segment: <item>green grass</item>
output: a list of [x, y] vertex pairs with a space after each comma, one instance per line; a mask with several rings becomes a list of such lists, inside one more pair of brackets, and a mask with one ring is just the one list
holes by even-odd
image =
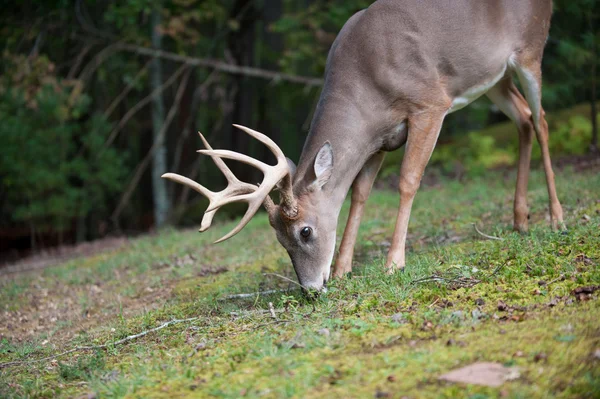
[[[101, 397], [375, 397], [460, 397], [483, 398], [508, 397], [597, 397], [600, 393], [600, 363], [592, 354], [600, 345], [600, 325], [598, 292], [583, 301], [571, 294], [576, 287], [600, 285], [600, 175], [598, 171], [578, 172], [569, 169], [557, 171], [557, 185], [569, 229], [567, 234], [551, 232], [547, 222], [547, 196], [542, 173], [533, 172], [530, 185], [531, 233], [522, 236], [511, 231], [514, 175], [497, 172], [462, 182], [446, 180], [438, 186], [418, 192], [409, 227], [409, 251], [406, 272], [388, 276], [383, 272], [387, 243], [391, 237], [398, 201], [396, 192], [374, 191], [361, 227], [353, 275], [333, 282], [328, 292], [311, 302], [295, 290], [246, 299], [226, 300], [226, 295], [287, 288], [287, 282], [263, 273], [273, 272], [295, 278], [285, 251], [278, 245], [263, 213], [253, 220], [242, 233], [222, 244], [210, 245], [236, 222], [217, 225], [207, 233], [171, 230], [133, 240], [122, 249], [70, 262], [35, 273], [0, 280], [0, 362], [41, 358], [81, 345], [110, 343], [174, 319], [197, 317], [193, 322], [176, 324], [127, 343], [102, 350], [77, 353], [49, 361], [0, 369], [0, 397], [77, 397], [91, 392]], [[441, 373], [477, 361], [492, 361], [519, 367], [521, 377], [498, 388], [456, 385], [437, 381]], [[487, 233], [501, 237], [503, 241], [485, 240], [473, 232], [472, 222]], [[277, 321], [269, 313], [269, 301], [275, 306]]]

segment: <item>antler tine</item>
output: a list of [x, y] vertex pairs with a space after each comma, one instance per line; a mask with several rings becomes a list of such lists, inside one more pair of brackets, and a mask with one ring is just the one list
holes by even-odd
[[[209, 228], [216, 212], [220, 207], [235, 202], [246, 202], [248, 207], [243, 217], [233, 230], [215, 242], [216, 243], [226, 240], [239, 232], [251, 219], [263, 203], [270, 215], [275, 211], [276, 207], [269, 196], [270, 191], [283, 179], [291, 186], [289, 177], [290, 171], [286, 158], [280, 148], [268, 137], [251, 129], [238, 125], [234, 125], [265, 145], [273, 152], [277, 159], [277, 165], [269, 165], [244, 154], [226, 150], [214, 150], [202, 134], [198, 132], [201, 139], [206, 149], [197, 151], [211, 157], [228, 181], [227, 187], [221, 191], [213, 192], [196, 182], [186, 177], [171, 173], [165, 173], [163, 177], [190, 187], [209, 199], [209, 205], [204, 215], [200, 229], [201, 233]], [[239, 180], [222, 159], [232, 159], [252, 166], [263, 172], [263, 180], [259, 187]]]
[[262, 162], [256, 159], [243, 154], [228, 150], [198, 150], [197, 152], [214, 157], [229, 159], [234, 160], [245, 163], [256, 168], [260, 170], [264, 173], [267, 173], [269, 169], [273, 167]]
[[[216, 156], [211, 156], [211, 158], [215, 164], [221, 171], [228, 181], [239, 182], [237, 178], [230, 169], [224, 162], [223, 160]], [[200, 131], [197, 131], [204, 145], [207, 150], [214, 150]]]
[[249, 202], [248, 208], [244, 216], [236, 226], [236, 227], [224, 236], [214, 242], [215, 244], [226, 240], [230, 238], [241, 231], [249, 222], [259, 209], [261, 205], [261, 201], [257, 201], [253, 202]]
[[279, 165], [280, 162], [287, 163], [286, 158], [283, 152], [278, 145], [267, 136], [261, 133], [254, 130], [238, 124], [233, 124], [233, 126], [245, 132], [267, 146], [276, 157]]
[[173, 173], [166, 173], [161, 176], [161, 178], [165, 178], [170, 180], [187, 186], [201, 194], [207, 198], [212, 201], [215, 195], [215, 193], [198, 183], [186, 177]]
[[[292, 189], [292, 183], [291, 176], [289, 173], [284, 175], [279, 180], [283, 179], [280, 190], [282, 210], [285, 215], [289, 218], [293, 218], [297, 217], [297, 204]], [[260, 141], [268, 147], [277, 158], [277, 164], [274, 168], [285, 167], [287, 170], [287, 160], [280, 147], [268, 137], [261, 133], [241, 125], [234, 124], [234, 126]], [[266, 171], [265, 173], [265, 179], [266, 177]]]

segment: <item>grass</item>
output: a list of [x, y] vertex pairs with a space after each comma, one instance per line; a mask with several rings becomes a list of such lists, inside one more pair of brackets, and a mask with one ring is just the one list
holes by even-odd
[[[388, 276], [382, 270], [399, 198], [395, 192], [377, 191], [371, 197], [360, 233], [353, 275], [333, 282], [329, 291], [312, 302], [294, 290], [244, 299], [226, 300], [227, 295], [293, 287], [267, 273], [272, 272], [295, 278], [285, 251], [278, 245], [264, 215], [255, 218], [241, 234], [221, 245], [209, 245], [236, 222], [217, 225], [208, 233], [169, 230], [130, 241], [126, 247], [32, 273], [0, 279], [0, 362], [43, 358], [80, 345], [109, 344], [105, 350], [83, 351], [52, 360], [0, 369], [0, 397], [76, 397], [92, 393], [100, 397], [404, 397], [468, 397], [472, 398], [599, 397], [600, 362], [593, 354], [600, 346], [599, 294], [574, 296], [574, 288], [600, 285], [600, 174], [595, 170], [580, 173], [568, 168], [557, 172], [557, 184], [569, 228], [566, 234], [551, 232], [547, 222], [547, 200], [543, 174], [534, 171], [530, 183], [531, 232], [523, 236], [510, 231], [514, 173], [496, 172], [461, 182], [448, 180], [417, 194], [409, 230], [409, 252], [406, 272]], [[493, 361], [519, 368], [520, 377], [498, 388], [442, 383], [437, 378], [449, 370], [477, 361]], [[190, 322], [176, 324], [118, 346], [109, 343], [158, 326], [168, 320], [198, 317]], [[485, 240], [473, 232], [471, 222], [503, 241]], [[277, 319], [268, 311], [272, 301]]]

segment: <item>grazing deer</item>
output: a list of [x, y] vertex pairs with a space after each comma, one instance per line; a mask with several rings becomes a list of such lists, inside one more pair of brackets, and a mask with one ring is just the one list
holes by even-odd
[[[248, 202], [248, 210], [238, 225], [218, 243], [241, 231], [263, 203], [279, 241], [289, 253], [300, 283], [305, 287], [322, 290], [328, 280], [335, 249], [338, 215], [348, 191], [352, 187], [351, 208], [333, 274], [339, 277], [351, 271], [353, 253], [363, 209], [385, 154], [406, 144], [399, 180], [400, 203], [392, 242], [385, 267], [391, 272], [405, 267], [405, 244], [412, 203], [427, 163], [435, 146], [445, 116], [464, 107], [485, 93], [517, 125], [519, 136], [519, 162], [514, 207], [514, 228], [524, 233], [528, 226], [527, 184], [534, 131], [541, 148], [550, 203], [551, 225], [555, 229], [563, 226], [563, 214], [556, 192], [548, 145], [548, 127], [541, 104], [541, 60], [549, 28], [552, 6], [551, 0], [379, 0], [348, 20], [333, 44], [328, 57], [323, 90], [297, 168], [287, 159], [275, 143], [262, 134], [241, 126], [236, 126], [263, 143], [276, 155], [277, 165], [271, 166], [245, 155], [225, 150], [213, 150], [202, 136], [206, 149], [198, 152], [211, 156], [228, 180], [228, 187], [217, 194], [185, 177], [169, 173], [162, 176], [189, 186], [211, 200], [199, 231], [208, 229], [217, 208], [236, 201]], [[264, 181], [258, 186], [238, 181], [221, 159], [237, 160], [257, 168], [264, 173]], [[281, 204], [275, 205], [268, 194], [276, 187], [280, 192]], [[516, 73], [526, 93], [524, 99], [511, 79]]]

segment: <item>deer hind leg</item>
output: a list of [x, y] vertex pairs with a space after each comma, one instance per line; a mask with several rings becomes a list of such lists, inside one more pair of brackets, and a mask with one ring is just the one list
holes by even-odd
[[531, 110], [533, 122], [538, 142], [540, 144], [543, 164], [545, 172], [548, 192], [551, 224], [553, 230], [564, 229], [563, 213], [562, 208], [557, 196], [556, 190], [554, 173], [552, 168], [548, 144], [549, 137], [548, 130], [548, 125], [545, 118], [545, 113], [541, 104], [541, 67], [539, 62], [535, 61], [530, 63], [517, 64], [515, 68], [520, 81], [523, 87], [527, 101]]
[[353, 182], [352, 188], [351, 205], [347, 223], [341, 243], [338, 257], [335, 264], [333, 273], [334, 277], [342, 277], [343, 275], [352, 271], [352, 262], [357, 235], [365, 204], [371, 191], [373, 183], [380, 168], [385, 156], [385, 152], [378, 152], [371, 157], [365, 164]]
[[432, 112], [425, 112], [409, 117], [408, 130], [408, 135], [405, 152], [400, 172], [399, 190], [400, 194], [400, 203], [392, 242], [385, 265], [389, 273], [397, 269], [403, 269], [405, 265], [405, 248], [409, 219], [414, 198], [419, 187], [423, 173], [436, 144], [446, 111], [436, 110]]
[[520, 93], [509, 76], [507, 76], [486, 93], [490, 100], [508, 117], [517, 125], [519, 137], [519, 155], [517, 179], [514, 202], [514, 230], [524, 233], [528, 231], [528, 219], [529, 213], [527, 201], [527, 190], [530, 167], [532, 144], [534, 129], [532, 118], [532, 114], [526, 101]]

